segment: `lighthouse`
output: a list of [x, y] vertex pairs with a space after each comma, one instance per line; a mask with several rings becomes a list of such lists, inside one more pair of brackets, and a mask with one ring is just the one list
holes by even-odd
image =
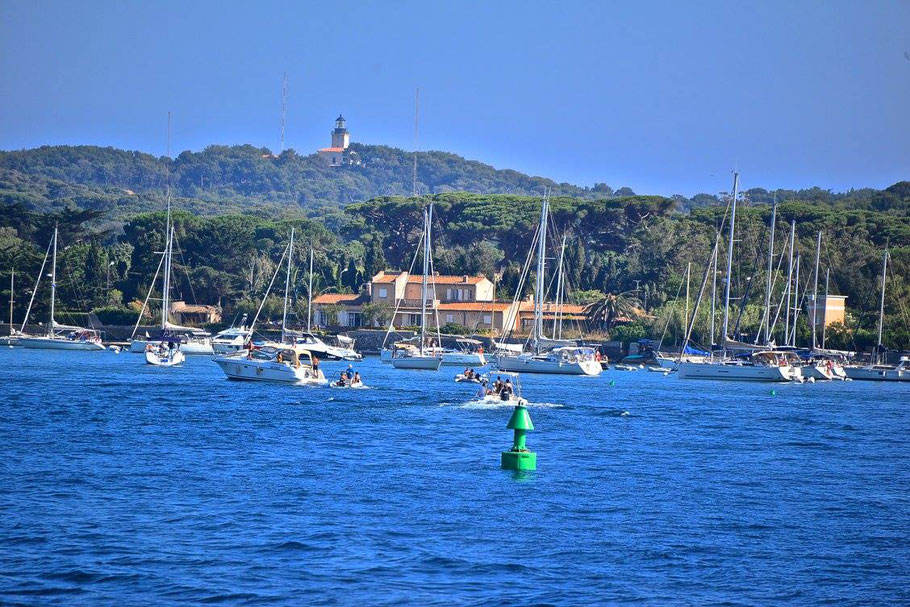
[[331, 146], [318, 150], [319, 155], [325, 158], [329, 166], [341, 166], [344, 161], [344, 153], [350, 144], [350, 134], [346, 127], [346, 122], [342, 114], [335, 121], [335, 127], [331, 133]]

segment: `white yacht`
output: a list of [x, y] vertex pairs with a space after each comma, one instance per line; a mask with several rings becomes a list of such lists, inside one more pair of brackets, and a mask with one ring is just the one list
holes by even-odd
[[329, 344], [315, 334], [306, 332], [302, 333], [291, 331], [284, 331], [283, 343], [292, 343], [303, 347], [310, 351], [313, 355], [322, 360], [334, 360], [357, 361], [362, 360], [362, 355], [353, 349], [354, 340], [344, 335], [338, 335], [334, 337], [335, 345]]
[[289, 345], [280, 347], [270, 346], [258, 347], [229, 354], [215, 357], [214, 361], [219, 365], [229, 379], [299, 384], [326, 385], [327, 381], [321, 369], [314, 367], [311, 353], [300, 346]]
[[53, 239], [43, 262], [21, 330], [24, 331], [45, 265], [52, 248], [53, 253], [52, 262], [49, 318], [46, 335], [36, 336], [18, 333], [17, 344], [25, 348], [44, 349], [95, 351], [105, 350], [98, 332], [94, 330], [75, 326], [61, 325], [54, 320], [56, 289], [57, 285], [56, 276], [56, 268], [58, 233], [56, 225]]
[[779, 382], [790, 381], [802, 381], [803, 377], [800, 365], [791, 358], [792, 354], [788, 352], [772, 351], [759, 351], [752, 354], [748, 360], [734, 359], [712, 362], [691, 362], [683, 361], [679, 363], [677, 375], [682, 379], [702, 379]]
[[601, 373], [602, 367], [595, 354], [594, 349], [587, 347], [579, 347], [563, 346], [538, 354], [525, 353], [517, 356], [499, 356], [496, 360], [497, 368], [504, 371], [517, 372], [540, 373], [595, 376]]
[[442, 356], [442, 366], [448, 366], [477, 367], [486, 365], [487, 361], [484, 354], [481, 342], [477, 340], [464, 338], [456, 339], [457, 348], [443, 351]]
[[871, 364], [864, 366], [848, 366], [844, 368], [847, 377], [854, 380], [883, 381], [910, 381], [910, 357], [901, 357], [898, 366], [877, 365]]
[[[428, 303], [431, 310], [435, 312], [433, 303], [428, 302], [427, 283], [430, 275], [432, 262], [431, 230], [433, 205], [431, 203], [424, 211], [424, 229], [422, 241], [423, 251], [423, 267], [420, 324], [421, 329], [417, 345], [408, 348], [396, 347], [392, 353], [392, 364], [395, 368], [404, 369], [438, 370], [442, 362], [442, 352], [438, 346], [440, 339], [439, 335], [438, 318], [436, 320], [436, 341], [432, 343], [426, 336], [426, 329], [428, 310]], [[435, 290], [432, 302], [435, 301]]]
[[250, 336], [250, 332], [244, 324], [237, 327], [231, 327], [215, 334], [212, 340], [212, 347], [215, 354], [225, 354], [241, 350]]

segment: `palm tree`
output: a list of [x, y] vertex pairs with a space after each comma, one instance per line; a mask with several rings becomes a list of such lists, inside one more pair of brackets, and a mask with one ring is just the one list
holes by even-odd
[[634, 295], [634, 291], [628, 291], [617, 294], [606, 294], [601, 298], [585, 307], [584, 311], [588, 325], [596, 330], [611, 331], [621, 319], [637, 316], [641, 303]]

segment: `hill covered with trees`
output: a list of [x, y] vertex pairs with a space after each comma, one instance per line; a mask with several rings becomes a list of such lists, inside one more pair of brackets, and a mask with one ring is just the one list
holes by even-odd
[[[407, 269], [419, 235], [422, 205], [435, 203], [435, 268], [441, 273], [483, 273], [496, 279], [499, 298], [513, 296], [540, 208], [539, 197], [544, 188], [552, 188], [552, 228], [567, 235], [566, 265], [570, 287], [577, 301], [592, 301], [611, 293], [644, 309], [650, 316], [626, 327], [608, 327], [619, 337], [659, 336], [669, 319], [671, 338], [681, 335], [681, 306], [673, 304], [691, 261], [693, 293], [697, 288], [730, 195], [638, 196], [625, 187], [615, 192], [605, 184], [584, 188], [502, 170], [441, 152], [421, 153], [418, 166], [420, 198], [405, 197], [411, 188], [412, 155], [388, 147], [355, 145], [352, 164], [329, 168], [318, 156], [301, 156], [290, 150], [278, 156], [253, 146], [210, 147], [200, 153], [184, 152], [171, 161], [141, 153], [94, 147], [48, 147], [0, 155], [0, 273], [14, 267], [30, 288], [55, 222], [61, 225], [61, 297], [64, 309], [79, 311], [109, 307], [136, 318], [123, 307], [143, 299], [163, 248], [163, 213], [165, 185], [170, 172], [179, 247], [176, 295], [191, 301], [223, 304], [226, 318], [253, 307], [267, 283], [292, 224], [300, 229], [300, 255], [312, 245], [316, 247], [317, 291], [357, 291], [374, 272], [389, 268]], [[835, 342], [844, 347], [869, 345], [876, 320], [882, 249], [890, 245], [891, 266], [886, 304], [886, 336], [893, 347], [910, 348], [906, 303], [910, 295], [910, 182], [901, 182], [883, 190], [866, 189], [835, 193], [817, 188], [799, 191], [752, 189], [742, 193], [738, 212], [733, 293], [743, 297], [741, 327], [744, 334], [756, 330], [764, 285], [771, 201], [778, 200], [776, 255], [780, 256], [790, 220], [796, 220], [798, 249], [802, 254], [801, 290], [814, 260], [816, 232], [823, 232], [821, 269], [831, 268], [831, 292], [848, 296], [848, 326], [833, 332]], [[300, 269], [294, 281], [298, 306], [305, 300], [305, 279]], [[703, 307], [695, 338], [704, 341], [708, 309]], [[20, 296], [15, 312], [20, 319], [27, 302]], [[784, 280], [780, 271], [773, 277], [777, 294]], [[39, 292], [38, 315], [45, 301]]]

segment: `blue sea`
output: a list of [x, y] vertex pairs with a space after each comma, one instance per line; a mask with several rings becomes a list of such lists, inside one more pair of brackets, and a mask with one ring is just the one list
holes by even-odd
[[[260, 604], [327, 605], [574, 605], [634, 603], [648, 605], [885, 605], [910, 603], [910, 386], [856, 382], [773, 386], [742, 383], [689, 382], [655, 373], [610, 371], [595, 379], [526, 375], [521, 381], [535, 428], [527, 440], [539, 459], [536, 472], [501, 471], [499, 453], [511, 445], [510, 407], [471, 403], [475, 386], [453, 383], [456, 367], [435, 372], [395, 370], [373, 358], [357, 365], [369, 389], [352, 390], [231, 382], [207, 357], [190, 357], [181, 368], [151, 368], [140, 355], [1, 349], [0, 354], [0, 603], [37, 605]], [[347, 363], [325, 363], [327, 375], [336, 375]]]

